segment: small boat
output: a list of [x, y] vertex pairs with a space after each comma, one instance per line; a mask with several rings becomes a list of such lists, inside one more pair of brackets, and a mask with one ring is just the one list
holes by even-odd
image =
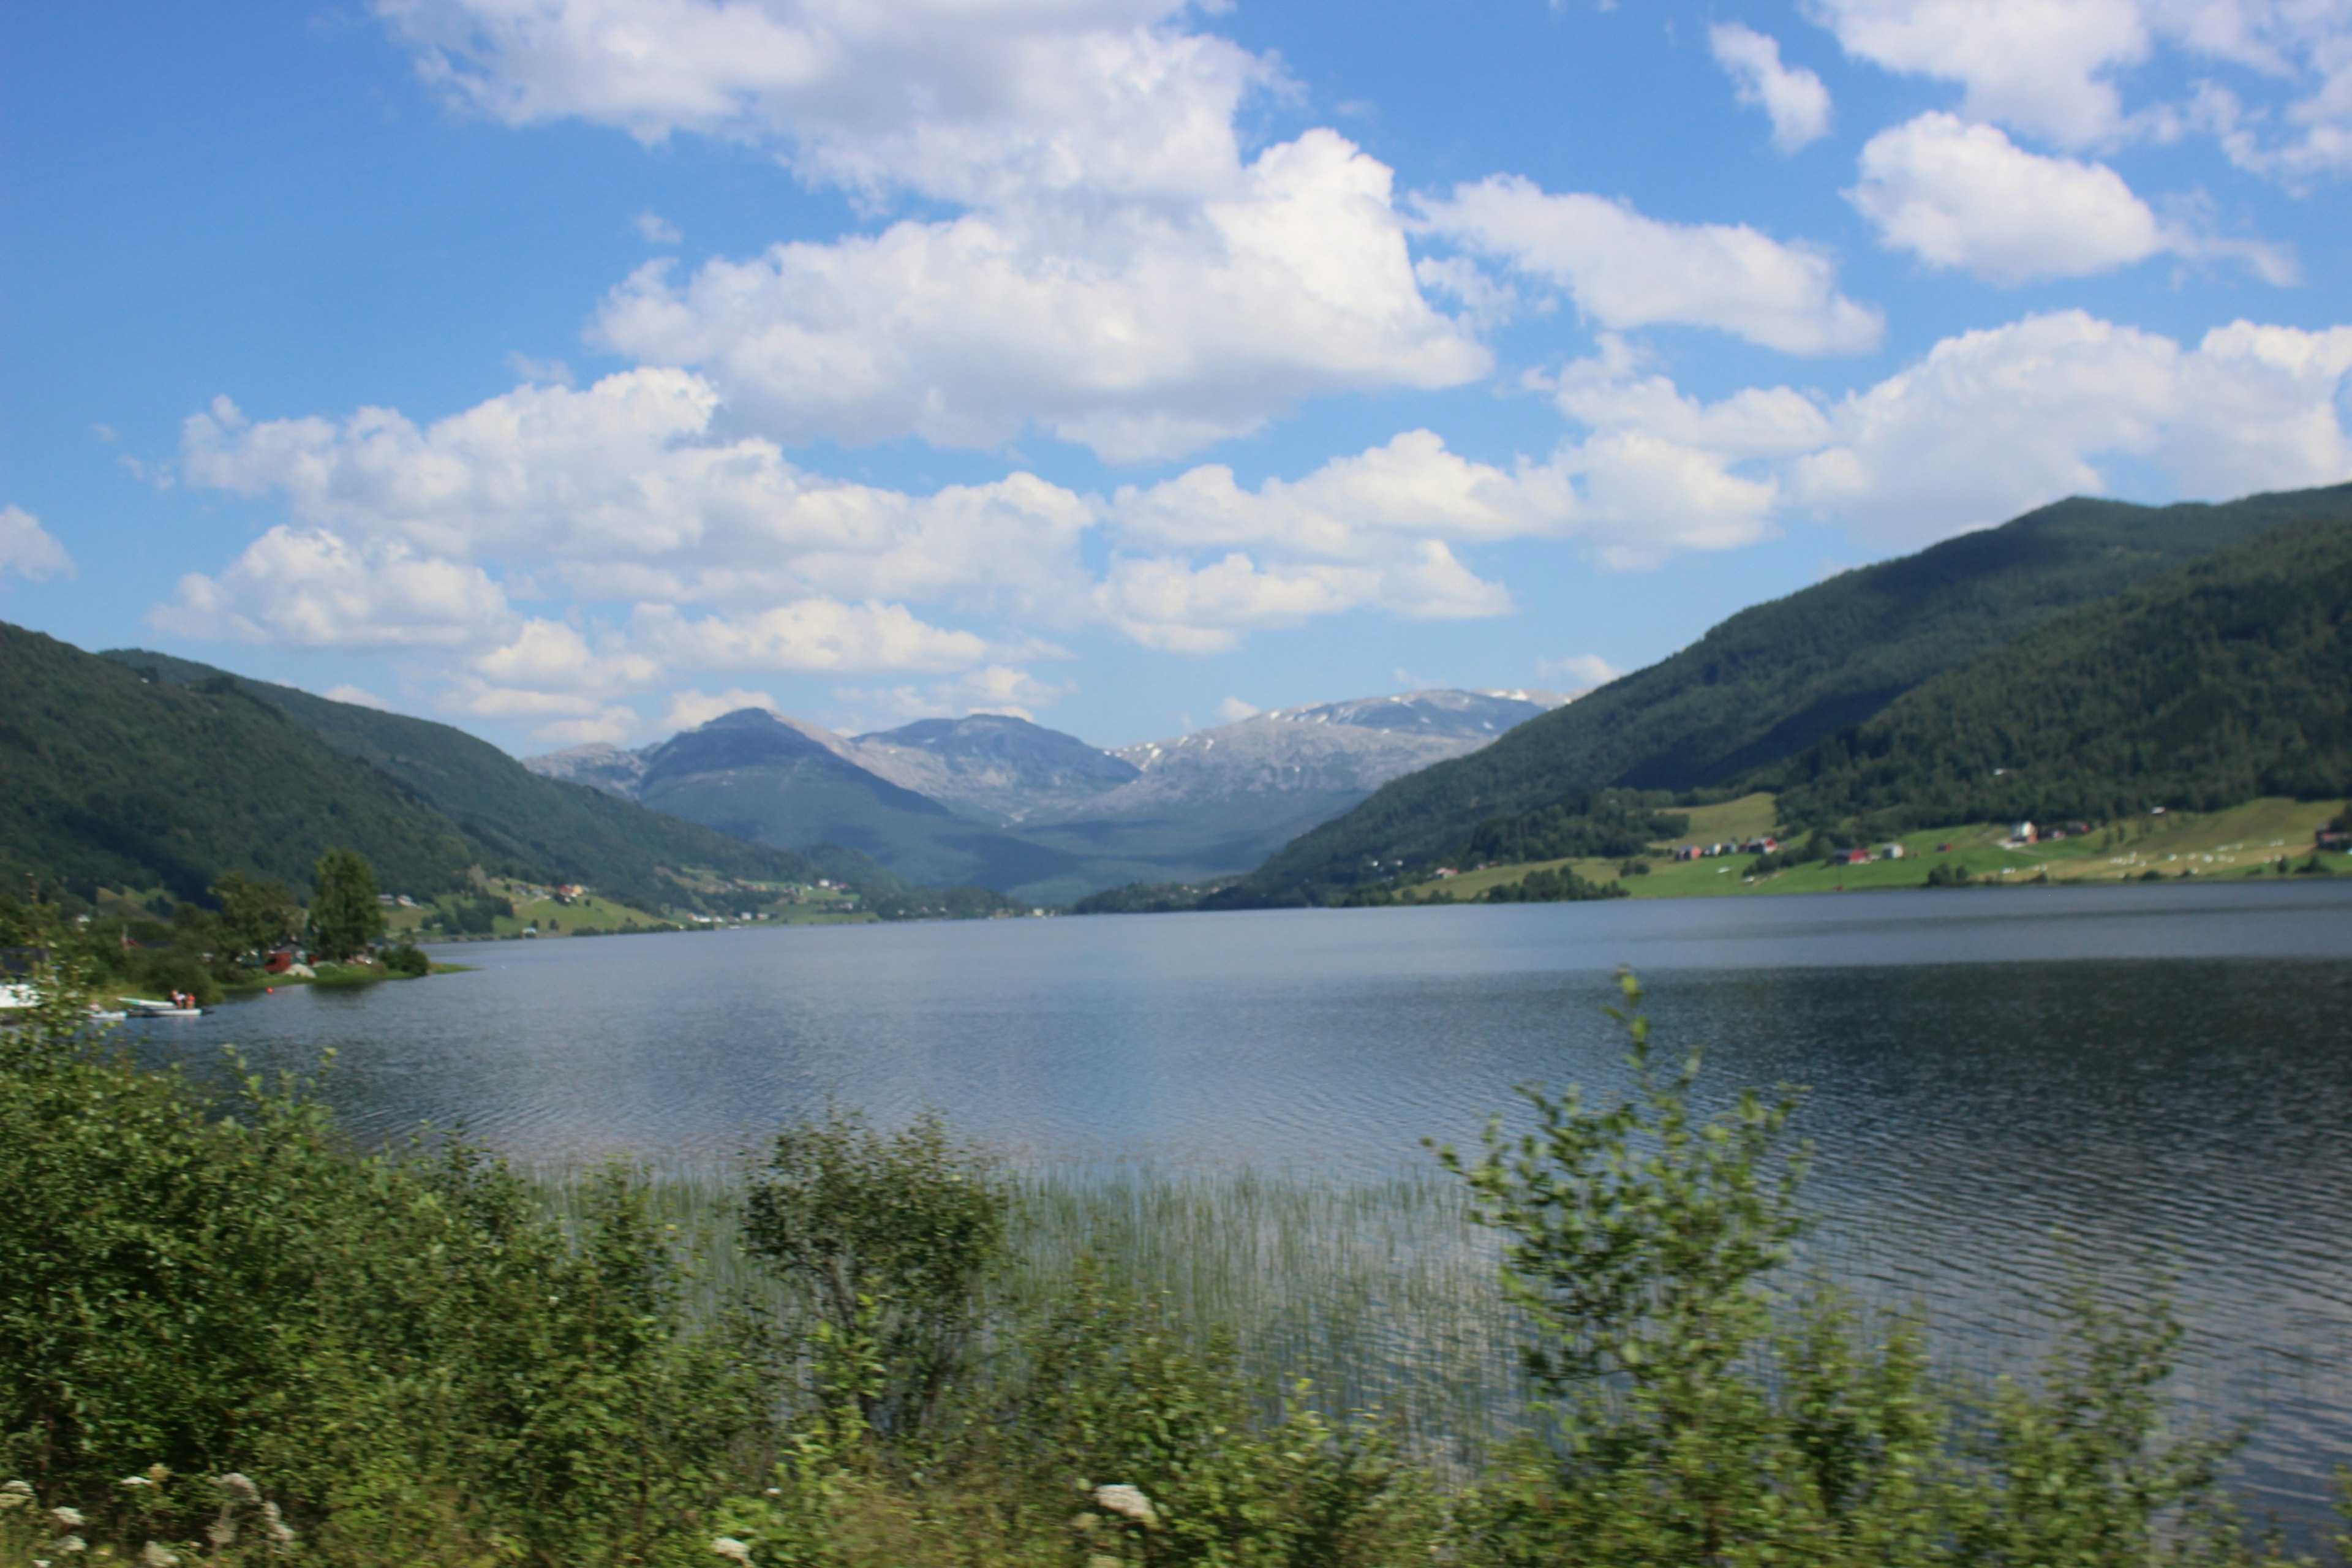
[[162, 1017], [190, 1018], [201, 1016], [205, 1011], [202, 1007], [180, 1006], [168, 1000], [145, 999], [126, 996], [120, 999], [126, 1016], [150, 1018]]
[[128, 1016], [123, 1010], [110, 1010], [92, 1005], [88, 1012], [88, 1016], [93, 1023], [113, 1023], [124, 1021]]

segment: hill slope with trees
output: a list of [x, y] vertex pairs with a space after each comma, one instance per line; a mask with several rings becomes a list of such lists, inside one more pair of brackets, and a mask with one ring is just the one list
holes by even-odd
[[1302, 836], [1205, 908], [1317, 903], [1345, 889], [1453, 852], [1486, 819], [1540, 809], [1580, 792], [1603, 788], [1691, 790], [1727, 783], [1869, 719], [1907, 691], [2063, 615], [2299, 519], [2352, 520], [2352, 486], [2252, 497], [2230, 504], [2154, 507], [2074, 498], [1893, 562], [1861, 569], [1729, 617], [1688, 648], [1509, 732], [1487, 749], [1392, 781], [1349, 813]]
[[85, 896], [97, 886], [163, 888], [181, 900], [196, 900], [225, 871], [303, 886], [327, 847], [347, 846], [368, 858], [389, 889], [425, 896], [460, 887], [476, 851], [455, 824], [373, 766], [324, 746], [308, 731], [232, 679], [174, 685], [26, 629], [0, 624], [0, 859], [16, 889], [29, 873], [49, 874]]
[[2352, 613], [2352, 521], [2296, 523], [2047, 624], [2008, 646], [1916, 688], [1865, 723], [1828, 737], [1752, 779], [1757, 787], [1778, 789], [1781, 822], [1863, 838], [1943, 824], [1990, 820], [2111, 819], [2162, 807], [2212, 811], [2263, 795], [2333, 800], [2352, 782], [2352, 649], [2344, 623]]
[[100, 657], [180, 685], [226, 681], [282, 711], [328, 746], [379, 770], [457, 825], [488, 871], [538, 880], [590, 884], [625, 902], [648, 909], [691, 900], [669, 871], [692, 867], [729, 879], [810, 881], [824, 877], [880, 890], [903, 890], [910, 885], [855, 851], [826, 845], [800, 852], [757, 844], [581, 785], [542, 777], [490, 743], [448, 725], [322, 698], [297, 689], [236, 677], [205, 665], [144, 650], [113, 650]]

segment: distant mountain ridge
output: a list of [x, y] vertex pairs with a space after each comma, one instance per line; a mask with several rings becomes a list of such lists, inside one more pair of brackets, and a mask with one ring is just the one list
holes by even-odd
[[1349, 810], [1307, 831], [1203, 907], [1238, 908], [1320, 901], [1396, 867], [1426, 865], [1458, 847], [1483, 820], [1538, 810], [1578, 792], [1608, 787], [1691, 789], [1725, 783], [1867, 720], [1912, 689], [2059, 616], [2296, 520], [2352, 518], [2352, 485], [2221, 502], [2151, 507], [2078, 497], [1738, 613], [1687, 648], [1510, 732], [1491, 747], [1397, 778]]
[[1160, 742], [1107, 752], [1015, 716], [980, 714], [918, 722], [848, 738], [793, 717], [748, 709], [634, 752], [599, 744], [525, 759], [526, 766], [761, 841], [786, 847], [817, 835], [857, 847], [903, 875], [935, 884], [967, 881], [1026, 899], [1059, 902], [1132, 880], [1202, 879], [1247, 869], [1276, 847], [1402, 773], [1475, 749], [1562, 700], [1552, 692], [1437, 690], [1286, 709]]

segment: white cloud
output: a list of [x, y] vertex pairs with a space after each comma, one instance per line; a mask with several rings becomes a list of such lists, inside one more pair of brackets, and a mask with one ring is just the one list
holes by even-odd
[[[1949, 80], [1964, 87], [1963, 113], [1973, 120], [2000, 122], [2077, 150], [2137, 137], [2168, 138], [2193, 128], [2215, 132], [2232, 159], [2247, 168], [2293, 178], [2352, 170], [2352, 6], [2342, 0], [1815, 0], [1814, 15], [1833, 30], [1849, 54], [1892, 69]], [[2237, 93], [2210, 81], [2198, 83], [2188, 103], [2158, 101], [2126, 113], [2118, 81], [2168, 46], [2197, 60], [2228, 62], [2280, 89], [2254, 111], [2242, 110]], [[2290, 94], [2315, 78], [2319, 85], [2298, 100]]]
[[643, 363], [700, 369], [748, 426], [780, 439], [873, 442], [911, 434], [940, 446], [998, 447], [1034, 426], [1120, 461], [1174, 458], [1261, 426], [1304, 397], [1370, 388], [1451, 386], [1486, 374], [1491, 358], [1468, 324], [1437, 312], [1420, 294], [1385, 166], [1325, 129], [1244, 158], [1234, 118], [1246, 92], [1279, 81], [1274, 65], [1225, 40], [1186, 29], [1181, 0], [926, 0], [887, 5], [844, 0], [381, 0], [379, 9], [417, 51], [424, 72], [459, 100], [515, 124], [583, 115], [654, 140], [681, 130], [780, 144], [809, 177], [846, 185], [876, 209], [901, 191], [964, 209], [958, 215], [708, 263], [683, 279], [652, 264], [612, 293], [597, 317], [600, 341]]
[[217, 577], [192, 573], [180, 579], [176, 602], [159, 607], [150, 617], [156, 628], [185, 636], [299, 647], [358, 649], [463, 648], [504, 632], [519, 621], [501, 589], [478, 566], [423, 555], [399, 540], [358, 542], [328, 531], [279, 525], [268, 531]]
[[1234, 161], [1234, 114], [1246, 90], [1276, 79], [1275, 67], [1229, 41], [1182, 28], [1183, 0], [378, 0], [377, 10], [417, 52], [421, 72], [458, 101], [517, 126], [574, 116], [620, 127], [648, 142], [682, 132], [791, 144], [794, 162], [809, 177], [876, 192], [901, 186], [962, 205], [992, 205], [1012, 196], [1080, 189], [1148, 201], [1200, 196], [1204, 174]]
[[2345, 428], [2345, 395], [2352, 366], [2352, 326], [2317, 331], [2241, 322], [2209, 332], [2197, 346], [2064, 310], [1944, 340], [1905, 371], [1838, 399], [1810, 398], [1788, 389], [1749, 389], [1711, 405], [1685, 396], [1618, 342], [1550, 383], [1562, 411], [1594, 428], [1587, 450], [1611, 438], [1646, 438], [1673, 452], [1681, 472], [1704, 479], [1744, 479], [1768, 492], [1758, 525], [1791, 510], [1845, 522], [1857, 536], [1885, 548], [1912, 548], [2006, 519], [2071, 493], [2102, 494], [2109, 486], [2101, 463], [2128, 456], [2170, 475], [2185, 496], [2211, 499], [2352, 479], [2352, 441]]
[[2204, 237], [2163, 220], [2107, 165], [2032, 153], [2018, 147], [1997, 128], [1932, 111], [1875, 135], [1862, 151], [1860, 183], [1846, 195], [1876, 225], [1886, 246], [1913, 252], [1931, 267], [1961, 268], [2002, 283], [2094, 275], [2168, 251], [2187, 257], [2231, 256], [2245, 261], [2268, 282], [2293, 282], [2296, 270], [2286, 253], [2261, 244]]
[[1221, 700], [1213, 711], [1218, 723], [1226, 724], [1239, 722], [1256, 716], [1262, 709], [1237, 697], [1228, 696]]
[[1572, 694], [1579, 695], [1620, 678], [1628, 672], [1597, 654], [1587, 653], [1538, 661], [1538, 679], [1561, 681], [1567, 685]]
[[2125, 118], [2111, 71], [2147, 58], [2152, 39], [2140, 0], [1817, 0], [1818, 10], [1848, 53], [1894, 70], [1927, 75], [1963, 85], [1969, 118], [1998, 121], [2049, 137], [2063, 146], [2084, 146], [2114, 138], [2125, 129]]
[[1788, 68], [1782, 63], [1777, 40], [1734, 22], [1712, 26], [1709, 36], [1714, 56], [1737, 82], [1739, 102], [1763, 107], [1772, 122], [1774, 145], [1784, 153], [1794, 153], [1828, 133], [1832, 112], [1830, 93], [1816, 74], [1808, 69]]
[[633, 221], [636, 232], [648, 243], [659, 246], [677, 246], [682, 241], [682, 235], [676, 226], [650, 210], [639, 213]]
[[37, 582], [57, 574], [73, 574], [75, 566], [62, 545], [40, 525], [37, 518], [17, 505], [0, 506], [0, 578], [11, 574]]
[[1884, 325], [1881, 314], [1838, 293], [1833, 263], [1820, 252], [1779, 242], [1746, 226], [1669, 224], [1647, 217], [1621, 203], [1584, 194], [1550, 195], [1517, 176], [1493, 176], [1424, 207], [1433, 231], [1566, 289], [1584, 316], [1612, 331], [1670, 323], [1709, 327], [1795, 354], [1864, 353], [1877, 345]]
[[385, 711], [392, 711], [392, 704], [365, 689], [352, 683], [342, 683], [329, 688], [322, 695], [331, 700]]
[[1173, 211], [1137, 206], [1079, 214], [985, 210], [944, 222], [898, 222], [876, 237], [780, 245], [751, 261], [715, 259], [681, 282], [658, 264], [643, 268], [604, 303], [596, 331], [606, 344], [644, 363], [702, 368], [739, 416], [789, 442], [827, 437], [858, 444], [913, 434], [940, 446], [993, 447], [1033, 425], [1118, 461], [1176, 457], [1258, 428], [1298, 401], [1316, 395], [1391, 386], [1444, 387], [1486, 374], [1491, 356], [1465, 330], [1422, 299], [1391, 195], [1391, 172], [1332, 132], [1318, 130], [1265, 151], [1213, 199]]
[[835, 730], [847, 734], [927, 718], [960, 716], [977, 712], [1008, 715], [1035, 721], [1036, 710], [1057, 702], [1076, 690], [1076, 682], [1056, 683], [1044, 681], [1024, 668], [992, 664], [941, 681], [882, 688], [839, 687], [834, 689], [835, 699], [849, 705], [836, 719]]
[[1874, 136], [1862, 152], [1860, 184], [1847, 195], [1877, 226], [1886, 246], [1911, 251], [1933, 267], [1964, 268], [2004, 282], [2090, 275], [2137, 262], [2168, 247], [2157, 216], [2110, 167], [2037, 155], [2018, 148], [1993, 125], [1970, 125], [1948, 113], [1928, 113]]
[[696, 728], [723, 715], [749, 708], [777, 711], [775, 699], [767, 691], [733, 688], [714, 694], [692, 689], [671, 692], [656, 727], [665, 733], [674, 733]]

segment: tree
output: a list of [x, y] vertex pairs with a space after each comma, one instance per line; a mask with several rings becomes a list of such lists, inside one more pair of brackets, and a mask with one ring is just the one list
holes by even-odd
[[320, 858], [315, 870], [310, 921], [312, 945], [322, 956], [341, 960], [361, 952], [385, 929], [373, 868], [363, 856], [349, 848], [331, 848]]
[[217, 925], [222, 948], [231, 959], [268, 951], [287, 941], [299, 926], [302, 912], [292, 892], [279, 881], [250, 879], [241, 872], [226, 872], [208, 890], [218, 905]]
[[[956, 1372], [978, 1320], [981, 1285], [1003, 1258], [1010, 1197], [998, 1173], [975, 1151], [957, 1143], [936, 1116], [925, 1115], [897, 1134], [884, 1135], [854, 1111], [836, 1110], [783, 1130], [765, 1162], [752, 1170], [745, 1227], [748, 1247], [807, 1293], [816, 1319], [821, 1378], [852, 1382], [866, 1423], [881, 1436], [910, 1432], [923, 1426]], [[835, 1405], [844, 1390], [829, 1387], [825, 1403]]]

